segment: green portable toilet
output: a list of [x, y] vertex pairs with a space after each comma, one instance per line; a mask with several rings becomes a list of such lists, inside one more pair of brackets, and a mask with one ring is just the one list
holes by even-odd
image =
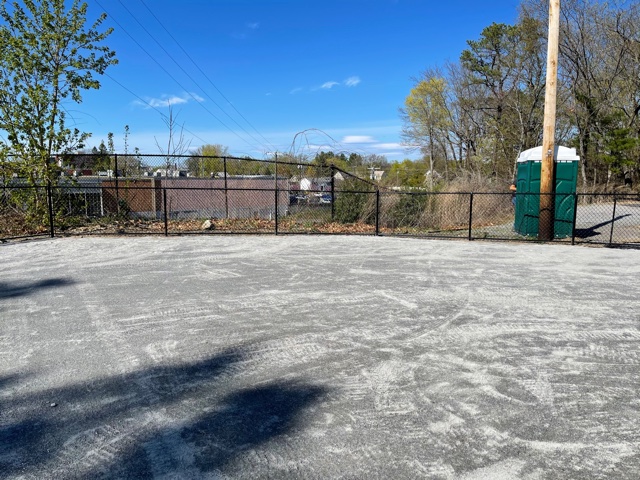
[[[542, 146], [523, 151], [518, 158], [517, 165], [515, 219], [514, 228], [517, 233], [527, 236], [537, 236], [539, 225], [540, 185], [542, 154]], [[573, 220], [575, 211], [575, 196], [577, 181], [579, 159], [574, 148], [556, 146], [554, 155], [555, 163], [554, 173], [555, 179], [555, 193], [554, 238], [564, 238], [572, 235]]]

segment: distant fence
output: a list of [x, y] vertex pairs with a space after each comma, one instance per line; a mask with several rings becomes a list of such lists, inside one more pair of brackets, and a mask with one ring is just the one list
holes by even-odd
[[[29, 184], [21, 176], [7, 175], [0, 179], [0, 240], [40, 236], [130, 234], [156, 234], [160, 235], [248, 233], [269, 234], [348, 234], [521, 241], [537, 241], [537, 210], [540, 195], [523, 193], [495, 192], [457, 192], [397, 191], [379, 188], [375, 183], [352, 175], [335, 167], [199, 156], [200, 175], [192, 158], [189, 170], [158, 171], [148, 167], [141, 174], [60, 176], [55, 182]], [[577, 244], [585, 243], [618, 246], [640, 246], [640, 196], [623, 194], [564, 194], [554, 202], [565, 209], [556, 226], [556, 241]]]

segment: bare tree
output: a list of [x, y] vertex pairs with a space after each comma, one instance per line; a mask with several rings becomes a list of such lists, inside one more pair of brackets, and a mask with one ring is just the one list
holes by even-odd
[[154, 137], [157, 148], [161, 153], [166, 155], [165, 164], [165, 176], [168, 176], [172, 166], [177, 169], [176, 157], [185, 155], [189, 150], [192, 140], [186, 140], [184, 134], [184, 124], [178, 124], [177, 119], [177, 114], [174, 116], [172, 104], [169, 104], [169, 115], [162, 118], [168, 129], [168, 137], [166, 141], [166, 147], [162, 146], [156, 137]]

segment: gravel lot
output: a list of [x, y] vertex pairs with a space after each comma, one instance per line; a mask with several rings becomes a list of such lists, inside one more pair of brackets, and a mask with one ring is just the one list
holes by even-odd
[[603, 479], [637, 479], [640, 466], [640, 250], [371, 237], [299, 236], [219, 236], [207, 237], [66, 238], [1, 244], [0, 254], [0, 478], [51, 479], [102, 478], [248, 478]]

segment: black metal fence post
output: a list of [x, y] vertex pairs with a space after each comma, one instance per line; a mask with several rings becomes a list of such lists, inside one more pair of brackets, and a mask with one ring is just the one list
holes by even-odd
[[114, 154], [114, 171], [115, 179], [116, 201], [116, 209], [118, 214], [120, 214], [120, 207], [119, 188], [118, 161], [117, 154]]
[[274, 178], [275, 184], [274, 182], [275, 204], [275, 218], [274, 216], [275, 224], [275, 235], [278, 235], [278, 206], [279, 200], [278, 195], [279, 197], [278, 184], [278, 173], [277, 152], [275, 155], [274, 174]]
[[47, 189], [46, 187], [47, 199], [48, 213], [50, 225], [50, 237], [54, 239], [55, 233], [54, 218], [53, 207], [53, 203], [52, 190], [51, 181], [49, 178], [47, 181]]
[[332, 163], [331, 166], [331, 218], [331, 222], [335, 221], [334, 220], [335, 214], [335, 204], [334, 206], [335, 200], [335, 167]]
[[613, 244], [613, 239], [614, 227], [616, 215], [617, 202], [617, 198], [616, 194], [614, 194], [614, 198], [613, 211], [611, 225], [609, 241], [609, 245]]
[[378, 236], [379, 234], [379, 230], [380, 210], [380, 193], [379, 189], [376, 189], [376, 218], [375, 231], [375, 235]]
[[578, 196], [577, 192], [573, 193], [574, 199], [574, 203], [573, 208], [574, 206], [572, 225], [572, 236], [571, 245], [575, 245], [576, 230], [577, 214], [578, 200]]
[[164, 220], [164, 230], [165, 236], [168, 236], [168, 223], [167, 202], [167, 198], [166, 189], [167, 188], [163, 187], [163, 200]]
[[223, 157], [223, 165], [224, 185], [225, 207], [225, 219], [229, 219], [228, 193], [227, 172], [227, 157]]
[[468, 234], [468, 239], [470, 242], [473, 238], [472, 237], [473, 213], [473, 205], [474, 193], [470, 193], [469, 209], [469, 213]]

